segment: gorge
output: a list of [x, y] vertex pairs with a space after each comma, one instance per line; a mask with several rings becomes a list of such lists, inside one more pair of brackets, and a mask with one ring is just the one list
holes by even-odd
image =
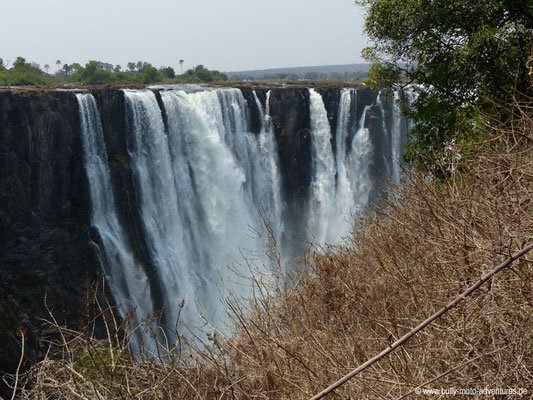
[[[185, 85], [132, 90], [111, 88], [78, 91], [0, 90], [0, 179], [1, 289], [0, 307], [6, 321], [1, 331], [0, 370], [12, 371], [20, 355], [15, 333], [19, 327], [28, 329], [30, 356], [37, 359], [44, 349], [33, 332], [43, 328], [39, 318], [46, 315], [42, 299], [48, 292], [47, 303], [61, 321], [73, 323], [82, 315], [84, 290], [103, 271], [109, 292], [121, 315], [135, 307], [138, 322], [147, 314], [163, 308], [163, 322], [171, 326], [177, 318], [194, 330], [198, 311], [217, 325], [223, 315], [221, 299], [226, 295], [226, 285], [237, 295], [246, 295], [247, 261], [269, 269], [264, 246], [274, 243], [284, 263], [301, 254], [311, 241], [316, 245], [336, 243], [351, 232], [350, 215], [362, 213], [378, 199], [378, 192], [386, 187], [386, 180], [401, 181], [401, 170], [398, 163], [410, 123], [401, 113], [397, 100], [405, 94], [359, 88], [213, 88]], [[271, 228], [265, 237], [264, 223]]]

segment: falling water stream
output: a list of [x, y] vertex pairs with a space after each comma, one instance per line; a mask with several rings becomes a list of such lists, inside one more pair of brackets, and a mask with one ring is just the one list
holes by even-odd
[[[240, 89], [209, 89], [193, 91], [174, 88], [160, 91], [160, 103], [152, 90], [124, 90], [127, 125], [127, 150], [147, 255], [156, 273], [149, 275], [132, 250], [131, 240], [122, 226], [115, 202], [102, 128], [95, 100], [91, 94], [76, 94], [79, 105], [85, 165], [89, 182], [92, 204], [91, 220], [99, 235], [101, 262], [116, 302], [122, 305], [122, 313], [136, 306], [138, 319], [154, 310], [152, 287], [157, 287], [164, 302], [164, 320], [170, 325], [176, 320], [193, 331], [199, 327], [199, 313], [219, 328], [224, 323], [223, 300], [230, 291], [237, 296], [247, 296], [251, 292], [247, 280], [250, 262], [262, 268], [267, 276], [270, 260], [265, 255], [265, 243], [277, 243], [281, 259], [285, 251], [281, 239], [290, 227], [286, 220], [297, 216], [287, 216], [287, 197], [283, 190], [283, 172], [280, 167], [279, 149], [270, 114], [271, 91], [267, 92], [264, 106], [255, 91], [249, 104]], [[354, 89], [343, 89], [340, 94], [336, 131], [332, 132], [322, 96], [315, 89], [309, 89], [311, 157], [311, 179], [306, 208], [308, 233], [316, 244], [335, 243], [350, 233], [350, 216], [359, 213], [369, 204], [371, 191], [375, 185], [371, 172], [376, 150], [366, 119], [371, 107], [385, 107], [380, 95], [375, 103], [366, 105], [358, 117], [358, 92]], [[403, 134], [400, 111], [394, 106], [390, 130], [393, 160], [399, 158]], [[260, 121], [259, 133], [250, 130], [250, 107], [256, 107]], [[399, 167], [389, 164], [392, 179], [400, 180]], [[265, 241], [263, 235], [268, 231], [272, 237]], [[157, 285], [150, 285], [150, 279], [157, 279]]]

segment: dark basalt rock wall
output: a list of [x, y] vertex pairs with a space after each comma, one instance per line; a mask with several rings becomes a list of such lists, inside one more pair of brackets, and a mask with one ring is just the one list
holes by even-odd
[[[262, 124], [261, 117], [261, 112], [258, 107], [256, 103], [255, 99], [253, 95], [254, 90], [246, 88], [242, 88], [241, 91], [248, 105], [250, 126], [249, 127], [250, 131], [257, 134], [260, 132]], [[265, 110], [266, 96], [267, 91], [260, 89], [255, 91], [257, 96], [264, 110]]]
[[[41, 358], [45, 349], [36, 341], [43, 326], [39, 318], [47, 316], [43, 298], [48, 292], [48, 304], [59, 320], [75, 325], [81, 314], [84, 291], [88, 283], [98, 279], [100, 267], [94, 242], [99, 243], [96, 232], [90, 229], [90, 203], [87, 178], [84, 170], [78, 105], [74, 92], [0, 91], [0, 371], [14, 372], [20, 353], [17, 329], [25, 329], [27, 339], [27, 355], [34, 359]], [[270, 98], [270, 111], [278, 147], [283, 189], [290, 216], [303, 215], [307, 206], [305, 202], [312, 177], [309, 96], [307, 88], [272, 88]], [[100, 113], [117, 207], [137, 257], [151, 276], [152, 293], [160, 293], [154, 267], [143, 244], [143, 229], [127, 149], [129, 132], [124, 93], [118, 89], [93, 89]], [[316, 90], [322, 95], [332, 131], [336, 132], [341, 88], [323, 88]], [[383, 117], [388, 124], [390, 117], [381, 115], [380, 107], [372, 107], [365, 123], [371, 129], [375, 146], [382, 146]], [[249, 106], [251, 132], [258, 133], [261, 127], [260, 112], [250, 88], [240, 88]], [[357, 91], [357, 121], [361, 118], [365, 105], [375, 104], [377, 94], [368, 89]], [[385, 163], [375, 158], [376, 171], [372, 179], [380, 181]], [[268, 88], [259, 88], [254, 90], [264, 109]], [[290, 229], [299, 234], [299, 238], [282, 238], [289, 241], [305, 237], [305, 225]], [[165, 300], [157, 297], [154, 302], [162, 306]], [[331, 143], [335, 150], [334, 135]]]
[[87, 283], [95, 279], [99, 266], [96, 254], [89, 244], [89, 198], [85, 173], [81, 156], [81, 143], [77, 101], [71, 93], [59, 92], [44, 93], [22, 92], [0, 92], [0, 371], [13, 371], [16, 367], [20, 353], [17, 331], [23, 328], [27, 340], [26, 353], [30, 358], [37, 359], [43, 355], [46, 348], [37, 342], [38, 333], [43, 324], [38, 318], [47, 317], [44, 305], [44, 295], [48, 292], [48, 304], [59, 321], [75, 321], [80, 314], [84, 290]]
[[[274, 131], [278, 146], [283, 195], [287, 202], [286, 212], [288, 217], [283, 219], [288, 221], [305, 220], [302, 218], [293, 218], [299, 215], [304, 216], [306, 206], [305, 202], [312, 176], [311, 163], [311, 141], [310, 130], [309, 93], [307, 89], [273, 89], [270, 96], [270, 110]], [[283, 241], [291, 244], [290, 248], [299, 248], [297, 241], [306, 236], [305, 225], [303, 223], [292, 227], [288, 230], [295, 233], [295, 237], [282, 237]]]
[[280, 168], [282, 172], [285, 193], [297, 201], [305, 199], [311, 178], [311, 150], [309, 100], [309, 92], [305, 89], [275, 89], [271, 91], [270, 102], [270, 109], [273, 126], [279, 149]]

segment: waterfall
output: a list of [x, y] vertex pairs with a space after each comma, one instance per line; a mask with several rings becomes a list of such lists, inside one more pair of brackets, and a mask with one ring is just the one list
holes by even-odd
[[400, 106], [400, 92], [395, 90], [393, 97], [393, 122], [391, 136], [391, 155], [393, 164], [392, 165], [392, 175], [394, 182], [399, 183], [401, 178], [401, 169], [399, 164], [401, 155], [401, 120], [402, 114]]
[[348, 158], [349, 154], [347, 146], [351, 131], [354, 127], [351, 119], [352, 111], [356, 106], [357, 96], [355, 89], [343, 89], [341, 93], [337, 123], [336, 138], [336, 172], [337, 172], [335, 211], [333, 217], [333, 228], [330, 236], [335, 243], [340, 240], [351, 230], [350, 217], [354, 210], [355, 200], [353, 191], [350, 183], [349, 174], [353, 173], [348, 162]]
[[[185, 252], [187, 228], [178, 211], [178, 205], [181, 200], [178, 197], [172, 169], [170, 151], [161, 113], [154, 93], [148, 90], [140, 91], [125, 90], [126, 103], [131, 114], [131, 123], [128, 141], [128, 147], [143, 226], [149, 252], [157, 271], [157, 275], [161, 282], [164, 297], [168, 302], [165, 306], [165, 315], [168, 321], [176, 320], [179, 312], [175, 296], [179, 293], [180, 299], [190, 303], [197, 299], [197, 288], [201, 286], [201, 279], [193, 268], [189, 268], [192, 261], [188, 257], [189, 253]], [[185, 314], [185, 323], [189, 323]]]
[[278, 228], [281, 224], [281, 208], [280, 181], [276, 147], [272, 131], [264, 116], [263, 127], [258, 135], [248, 132], [248, 108], [240, 89], [221, 89], [189, 93], [179, 90], [168, 90], [160, 92], [168, 127], [166, 132], [161, 111], [154, 92], [125, 90], [126, 102], [130, 114], [131, 136], [128, 145], [141, 212], [150, 253], [158, 272], [165, 297], [168, 301], [166, 317], [169, 324], [177, 318], [179, 301], [185, 300], [185, 307], [181, 310], [180, 319], [191, 327], [199, 310], [211, 321], [220, 322], [223, 318], [222, 299], [225, 293], [221, 283], [231, 281], [232, 290], [243, 297], [248, 294], [245, 281], [237, 276], [249, 275], [242, 256], [260, 263], [265, 262], [261, 243], [253, 238], [252, 229], [260, 230], [263, 212], [271, 212], [268, 222]]
[[374, 148], [370, 140], [370, 133], [366, 126], [366, 116], [371, 106], [365, 106], [362, 115], [358, 124], [358, 128], [353, 138], [349, 155], [347, 159], [347, 168], [350, 172], [349, 176], [355, 204], [354, 212], [359, 214], [364, 212], [369, 203], [370, 193], [374, 184], [370, 178], [370, 169]]
[[330, 239], [328, 233], [328, 225], [330, 218], [335, 207], [335, 161], [331, 141], [331, 132], [326, 110], [321, 95], [313, 89], [310, 89], [310, 114], [311, 148], [313, 171], [313, 176], [311, 181], [310, 196], [308, 207], [308, 221], [310, 232], [313, 237], [315, 243], [320, 244], [326, 243]]
[[[382, 90], [378, 93], [377, 104], [380, 107], [382, 115], [382, 125], [384, 141], [382, 151], [383, 161], [387, 169], [385, 174], [394, 182], [399, 183], [402, 176], [400, 164], [404, 142], [403, 144], [403, 140], [407, 126], [402, 126], [408, 123], [402, 113], [400, 104], [402, 93], [401, 91], [395, 91], [391, 92]], [[390, 110], [386, 106], [387, 102], [391, 104]]]
[[[357, 105], [357, 93], [355, 89], [343, 89], [341, 93], [338, 112], [336, 136], [336, 149], [334, 157], [330, 140], [332, 134], [325, 107], [321, 95], [311, 88], [310, 98], [312, 153], [313, 176], [311, 186], [308, 220], [310, 229], [316, 244], [337, 243], [350, 232], [352, 215], [362, 213], [369, 204], [370, 196], [374, 183], [369, 175], [375, 150], [366, 123], [367, 113], [372, 105], [365, 106], [359, 121], [355, 120]], [[377, 106], [383, 107], [378, 97]]]
[[382, 139], [380, 144], [381, 156], [383, 164], [385, 167], [385, 176], [389, 177], [393, 177], [393, 163], [391, 159], [392, 153], [391, 138], [391, 134], [390, 130], [387, 125], [387, 115], [385, 111], [387, 103], [386, 100], [386, 96], [390, 93], [385, 90], [380, 90], [378, 94], [376, 103], [380, 111], [381, 115], [381, 119]]
[[283, 205], [281, 194], [281, 177], [279, 169], [279, 165], [278, 150], [271, 119], [269, 103], [270, 99], [271, 91], [269, 90], [266, 95], [265, 113], [255, 91], [253, 91], [254, 100], [260, 113], [261, 127], [258, 139], [258, 153], [259, 155], [258, 170], [263, 175], [256, 177], [255, 181], [260, 182], [261, 187], [258, 191], [261, 204], [261, 212], [272, 230], [273, 238], [278, 246], [278, 253], [282, 259], [284, 252], [283, 245], [280, 240], [284, 227], [282, 219]]
[[75, 94], [79, 105], [84, 163], [89, 183], [91, 202], [91, 224], [97, 229], [103, 249], [99, 251], [100, 259], [111, 293], [117, 303], [121, 305], [119, 310], [123, 318], [131, 308], [137, 308], [135, 322], [140, 323], [142, 317], [153, 311], [152, 297], [148, 280], [142, 267], [135, 258], [129, 241], [119, 218], [114, 198], [103, 132], [95, 99], [91, 94]]
[[[309, 90], [310, 138], [310, 153], [311, 165], [308, 197], [302, 200], [290, 197], [282, 189], [284, 176], [280, 168], [280, 151], [270, 112], [271, 91], [267, 92], [264, 106], [255, 90], [249, 93], [248, 103], [240, 89], [189, 89], [184, 86], [149, 90], [123, 90], [126, 110], [126, 143], [136, 199], [140, 240], [153, 273], [147, 274], [132, 250], [132, 240], [122, 226], [115, 202], [102, 129], [95, 100], [90, 94], [78, 94], [85, 164], [89, 181], [92, 204], [91, 220], [100, 237], [100, 257], [109, 285], [123, 316], [130, 307], [136, 307], [140, 317], [155, 310], [163, 298], [163, 322], [172, 329], [179, 317], [181, 335], [185, 326], [197, 333], [200, 328], [199, 313], [220, 329], [225, 321], [223, 301], [229, 290], [238, 298], [250, 295], [250, 263], [259, 268], [263, 280], [274, 277], [265, 247], [276, 243], [277, 256], [284, 261], [284, 254], [292, 254], [285, 239], [295, 235], [300, 226], [290, 218], [297, 218], [286, 211], [304, 206], [310, 233], [315, 244], [336, 243], [349, 234], [351, 215], [363, 212], [377, 186], [375, 159], [399, 158], [406, 125], [395, 102], [391, 111], [379, 95], [373, 104], [358, 104], [358, 92], [354, 89], [342, 89], [337, 112], [337, 129], [332, 131], [322, 96], [313, 89]], [[380, 133], [388, 135], [389, 155], [375, 144]], [[252, 107], [257, 109], [259, 132], [250, 132]], [[367, 120], [368, 116], [392, 115], [388, 129], [385, 121]], [[399, 181], [399, 168], [392, 166], [392, 179]], [[384, 132], [371, 133], [369, 128], [377, 124]], [[266, 231], [272, 236], [264, 241]]]

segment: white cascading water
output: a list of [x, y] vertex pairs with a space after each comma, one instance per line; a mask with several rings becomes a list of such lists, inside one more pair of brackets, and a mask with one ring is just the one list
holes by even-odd
[[[330, 141], [331, 132], [326, 110], [321, 96], [315, 90], [310, 89], [311, 130], [313, 177], [311, 183], [310, 201], [309, 205], [308, 222], [315, 244], [319, 245], [338, 242], [351, 231], [351, 215], [363, 213], [369, 203], [370, 193], [373, 187], [373, 183], [370, 177], [370, 168], [374, 148], [371, 142], [369, 132], [365, 125], [367, 112], [371, 106], [366, 106], [358, 123], [353, 119], [357, 106], [357, 93], [355, 89], [342, 89], [339, 105], [336, 136], [336, 151], [334, 157]], [[352, 136], [349, 148], [346, 146]]]
[[365, 106], [362, 115], [358, 124], [358, 128], [353, 138], [350, 151], [346, 163], [352, 190], [354, 197], [354, 213], [359, 214], [364, 213], [369, 204], [370, 194], [374, 184], [370, 178], [370, 170], [372, 157], [374, 148], [370, 140], [370, 131], [365, 127], [367, 113], [371, 106]]
[[[172, 323], [180, 317], [182, 323], [193, 324], [195, 312], [194, 306], [197, 302], [211, 311], [208, 294], [209, 290], [205, 272], [202, 268], [203, 254], [197, 252], [190, 242], [196, 232], [189, 230], [195, 223], [196, 215], [193, 214], [191, 222], [186, 220], [186, 215], [180, 213], [180, 207], [185, 210], [188, 205], [183, 205], [187, 198], [178, 196], [177, 182], [182, 178], [174, 175], [174, 170], [181, 167], [179, 157], [173, 160], [168, 138], [165, 132], [162, 115], [154, 93], [148, 90], [142, 91], [125, 91], [126, 103], [131, 113], [131, 138], [128, 144], [140, 209], [150, 254], [155, 265], [160, 280], [164, 298], [168, 300], [165, 310], [168, 323]], [[201, 204], [205, 213], [204, 218], [211, 224], [212, 230], [216, 232], [223, 229], [223, 225], [216, 213], [221, 202], [216, 193], [206, 199], [197, 199], [192, 192], [188, 198]], [[217, 159], [225, 156], [214, 151], [207, 156], [199, 151], [189, 153], [190, 164], [202, 164], [202, 170], [209, 169], [217, 170]], [[205, 129], [206, 134], [197, 145], [200, 150], [205, 148], [204, 144], [217, 146], [216, 139]], [[206, 183], [201, 170], [195, 170], [195, 179], [202, 184]], [[179, 314], [178, 303], [185, 300], [186, 308]], [[187, 192], [187, 188], [182, 188], [181, 192]], [[169, 134], [171, 141], [174, 135]]]
[[[284, 249], [280, 239], [287, 228], [278, 147], [270, 114], [270, 90], [266, 95], [265, 108], [254, 91], [253, 101], [259, 112], [261, 125], [258, 135], [250, 131], [249, 106], [239, 89], [210, 89], [195, 92], [173, 89], [160, 91], [161, 103], [152, 90], [124, 90], [128, 122], [127, 145], [145, 244], [156, 273], [149, 278], [157, 280], [157, 285], [151, 286], [141, 265], [134, 257], [129, 239], [123, 228], [115, 205], [102, 131], [94, 98], [86, 94], [77, 95], [80, 106], [85, 159], [93, 204], [92, 222], [101, 236], [103, 266], [116, 302], [123, 305], [121, 313], [136, 305], [139, 317], [155, 310], [149, 287], [160, 288], [159, 297], [165, 300], [164, 321], [173, 327], [178, 315], [181, 323], [194, 331], [198, 330], [198, 311], [221, 329], [225, 319], [222, 301], [228, 289], [238, 296], [247, 296], [249, 292], [247, 259], [257, 266], [265, 265], [265, 275], [269, 274], [269, 261], [265, 254], [264, 242], [254, 237], [254, 232], [264, 233], [263, 223], [269, 223], [282, 260]], [[336, 132], [332, 133], [323, 100], [319, 92], [309, 89], [312, 175], [307, 202], [307, 222], [315, 244], [336, 243], [351, 230], [350, 215], [364, 212], [375, 184], [371, 178], [372, 160], [378, 150], [373, 146], [369, 130], [365, 126], [367, 112], [374, 105], [367, 105], [357, 121], [357, 93], [354, 88], [341, 91]], [[392, 115], [391, 141], [393, 158], [399, 158], [402, 135], [399, 110], [395, 108]], [[332, 134], [336, 137], [335, 153], [331, 143]], [[380, 94], [375, 105], [384, 107]], [[399, 180], [399, 173], [394, 169], [392, 179]], [[183, 299], [186, 306], [178, 307]]]
[[335, 211], [332, 222], [333, 228], [330, 236], [333, 242], [341, 240], [344, 236], [348, 234], [351, 227], [350, 220], [351, 216], [354, 212], [355, 199], [350, 180], [350, 175], [356, 171], [352, 171], [347, 163], [349, 154], [347, 146], [351, 131], [353, 128], [353, 123], [350, 118], [353, 110], [357, 104], [356, 89], [343, 89], [341, 93], [337, 122], [336, 139], [336, 164], [337, 176], [335, 202]]
[[274, 131], [270, 114], [270, 108], [269, 104], [271, 91], [269, 90], [266, 95], [266, 101], [265, 113], [255, 91], [253, 91], [254, 100], [260, 113], [261, 129], [257, 138], [258, 146], [258, 171], [262, 176], [255, 177], [261, 186], [258, 190], [259, 195], [258, 201], [260, 202], [259, 207], [265, 222], [269, 224], [272, 230], [273, 238], [278, 246], [277, 250], [281, 258], [283, 258], [283, 245], [279, 240], [284, 228], [282, 217], [283, 207], [284, 207], [281, 195], [281, 177], [279, 169], [278, 147], [274, 135]]
[[[382, 114], [381, 119], [382, 133], [386, 139], [384, 143], [391, 143], [391, 133], [387, 127], [387, 125], [384, 111], [386, 103], [384, 97], [390, 93], [388, 91], [380, 90], [378, 94], [376, 102]], [[393, 177], [393, 167], [391, 161], [392, 151], [388, 146], [384, 146], [381, 150], [381, 154], [384, 164], [386, 168], [386, 176]]]
[[142, 267], [135, 259], [130, 243], [119, 219], [115, 203], [102, 127], [94, 97], [90, 94], [75, 94], [79, 105], [84, 163], [88, 179], [91, 198], [91, 224], [97, 229], [103, 249], [99, 253], [109, 287], [115, 299], [119, 301], [121, 314], [124, 318], [126, 312], [133, 308], [137, 308], [137, 323], [141, 323], [139, 318], [153, 312], [152, 299], [149, 282]]
[[401, 121], [402, 113], [400, 105], [400, 91], [395, 91], [393, 95], [393, 121], [391, 133], [391, 146], [392, 168], [392, 178], [395, 183], [399, 183], [401, 179], [401, 169], [400, 165], [401, 151]]
[[169, 323], [177, 317], [177, 305], [182, 299], [186, 301], [179, 318], [192, 329], [198, 310], [210, 321], [219, 324], [223, 318], [223, 307], [220, 301], [225, 293], [221, 283], [231, 286], [236, 295], [248, 295], [247, 284], [239, 276], [249, 275], [242, 256], [261, 263], [264, 252], [260, 242], [254, 239], [251, 229], [261, 229], [261, 208], [272, 212], [270, 223], [276, 226], [281, 225], [279, 175], [272, 132], [262, 129], [258, 136], [248, 131], [248, 114], [247, 105], [239, 89], [222, 89], [188, 93], [177, 90], [161, 91], [161, 97], [168, 121], [168, 134], [154, 93], [150, 91], [124, 91], [131, 116], [131, 144], [129, 148], [145, 231], [150, 243], [149, 249], [164, 290], [164, 297], [168, 299], [167, 316]]
[[313, 242], [317, 244], [331, 243], [329, 232], [330, 230], [330, 220], [335, 210], [335, 177], [336, 173], [335, 164], [335, 160], [331, 143], [331, 131], [324, 103], [321, 95], [313, 89], [309, 89], [310, 101], [310, 108], [311, 154], [313, 173], [310, 190], [310, 197], [308, 207], [308, 223]]

